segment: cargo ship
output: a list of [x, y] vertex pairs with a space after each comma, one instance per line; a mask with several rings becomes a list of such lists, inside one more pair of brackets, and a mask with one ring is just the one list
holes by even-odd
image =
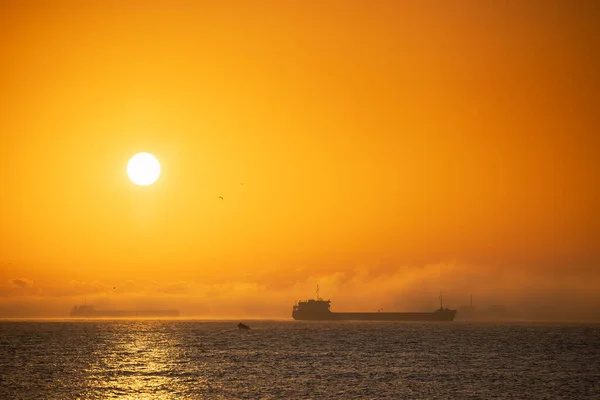
[[76, 305], [71, 311], [70, 316], [78, 318], [149, 318], [172, 317], [179, 317], [179, 310], [96, 310], [94, 306], [90, 305]]
[[294, 320], [317, 321], [416, 321], [442, 321], [449, 322], [454, 320], [457, 311], [443, 307], [443, 302], [442, 295], [440, 295], [440, 308], [432, 312], [383, 312], [380, 310], [376, 312], [332, 312], [330, 309], [331, 300], [325, 300], [319, 297], [319, 291], [317, 287], [317, 298], [304, 301], [299, 301], [293, 308], [292, 316]]

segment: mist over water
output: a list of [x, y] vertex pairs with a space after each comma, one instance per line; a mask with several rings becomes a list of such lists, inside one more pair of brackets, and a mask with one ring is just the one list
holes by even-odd
[[173, 281], [104, 279], [95, 281], [81, 281], [75, 280], [60, 282], [34, 281], [25, 277], [15, 278], [0, 284], [0, 317], [66, 317], [74, 305], [86, 302], [100, 309], [121, 309], [132, 310], [155, 309], [178, 309], [183, 317], [214, 318], [290, 318], [292, 306], [296, 301], [315, 297], [316, 284], [321, 286], [320, 296], [332, 300], [332, 311], [353, 311], [374, 312], [381, 308], [387, 311], [432, 311], [439, 308], [439, 294], [443, 292], [444, 306], [459, 310], [457, 318], [464, 319], [472, 298], [475, 314], [469, 315], [469, 319], [548, 321], [600, 321], [600, 291], [596, 290], [598, 273], [584, 273], [576, 268], [563, 271], [518, 268], [514, 266], [488, 266], [446, 262], [424, 265], [398, 266], [394, 264], [378, 263], [350, 267], [351, 263], [335, 265], [317, 265], [310, 267], [281, 266], [219, 277], [198, 277], [194, 279]]
[[245, 321], [253, 329], [240, 332], [236, 327], [237, 321], [138, 321], [94, 321], [78, 322], [62, 321], [0, 322], [0, 398], [13, 399], [110, 399], [241, 398], [404, 398], [427, 399], [468, 398], [560, 398], [595, 399], [600, 391], [600, 324], [523, 324], [415, 323], [317, 323], [262, 321]]

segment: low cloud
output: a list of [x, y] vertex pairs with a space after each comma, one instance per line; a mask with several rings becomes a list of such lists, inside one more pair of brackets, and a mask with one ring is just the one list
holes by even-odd
[[34, 282], [30, 280], [25, 278], [14, 278], [16, 279], [11, 279], [10, 282], [13, 286], [20, 288], [25, 288], [32, 287]]
[[[542, 270], [502, 266], [488, 267], [452, 262], [396, 267], [390, 262], [346, 268], [333, 266], [297, 267], [241, 275], [238, 279], [204, 280], [200, 282], [189, 280], [164, 281], [134, 280], [107, 283], [99, 281], [70, 281], [62, 283], [43, 284], [22, 278], [10, 280], [9, 285], [0, 288], [0, 308], [24, 316], [67, 316], [73, 305], [86, 302], [102, 309], [140, 309], [147, 308], [180, 309], [182, 316], [216, 318], [290, 318], [292, 305], [297, 301], [316, 297], [315, 290], [319, 283], [321, 296], [332, 301], [332, 311], [375, 311], [381, 308], [387, 311], [428, 311], [439, 307], [438, 295], [443, 291], [445, 307], [457, 308], [469, 304], [469, 296], [473, 293], [474, 303], [480, 310], [500, 305], [525, 318], [541, 317], [551, 319], [600, 319], [600, 295], [596, 289], [596, 280], [588, 275], [566, 274], [559, 277]], [[548, 314], [541, 314], [539, 310], [546, 310]]]
[[[9, 280], [4, 284], [0, 284], [0, 298], [22, 297], [33, 296], [37, 294], [38, 288], [34, 284], [32, 280], [25, 278], [14, 278]], [[2, 300], [0, 300], [0, 307], [2, 304]]]

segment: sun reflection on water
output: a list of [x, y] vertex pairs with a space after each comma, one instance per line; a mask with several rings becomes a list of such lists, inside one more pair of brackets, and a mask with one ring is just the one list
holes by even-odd
[[177, 340], [177, 336], [169, 332], [160, 322], [154, 321], [131, 324], [125, 322], [121, 324], [122, 331], [109, 342], [105, 342], [106, 347], [98, 348], [95, 352], [97, 362], [88, 369], [89, 386], [93, 388], [92, 392], [101, 393], [105, 396], [123, 399], [170, 399], [178, 397], [172, 393], [182, 393], [192, 380], [195, 387], [204, 382], [207, 390], [209, 385], [207, 379], [199, 375], [197, 370], [193, 373], [181, 371], [180, 364], [189, 363], [185, 358], [185, 351], [181, 343]]

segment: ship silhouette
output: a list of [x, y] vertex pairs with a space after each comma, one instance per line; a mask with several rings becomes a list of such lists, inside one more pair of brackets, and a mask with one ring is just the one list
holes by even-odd
[[292, 317], [296, 320], [319, 321], [349, 321], [353, 320], [358, 321], [445, 321], [449, 322], [454, 320], [457, 311], [443, 307], [443, 299], [440, 293], [440, 308], [432, 312], [383, 312], [379, 309], [378, 312], [331, 312], [330, 307], [331, 301], [323, 299], [319, 297], [319, 289], [317, 285], [317, 298], [304, 301], [299, 301], [293, 308]]
[[144, 318], [151, 317], [149, 318], [166, 317], [179, 317], [179, 310], [101, 310], [97, 310], [94, 306], [85, 304], [86, 305], [76, 305], [71, 311], [70, 316], [80, 318]]

